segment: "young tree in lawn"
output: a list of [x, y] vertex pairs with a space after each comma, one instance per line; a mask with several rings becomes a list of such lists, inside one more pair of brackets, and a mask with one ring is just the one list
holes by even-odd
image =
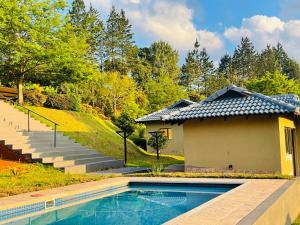
[[23, 103], [23, 83], [34, 74], [36, 76], [54, 76], [60, 79], [76, 79], [77, 76], [85, 76], [93, 66], [90, 67], [90, 62], [85, 59], [88, 47], [84, 38], [77, 38], [74, 34], [73, 30], [68, 25], [64, 24], [64, 18], [60, 13], [67, 4], [63, 1], [52, 1], [40, 0], [42, 1], [29, 0], [25, 1], [15, 0], [8, 1], [0, 0], [0, 55], [1, 59], [0, 64], [1, 70], [6, 72], [2, 75], [7, 77], [11, 81], [16, 81], [19, 93], [19, 103]]

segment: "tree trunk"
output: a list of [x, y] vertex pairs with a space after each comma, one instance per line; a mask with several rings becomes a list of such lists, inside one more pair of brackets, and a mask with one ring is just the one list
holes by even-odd
[[18, 81], [18, 103], [22, 105], [24, 103], [23, 92], [23, 91], [24, 75], [21, 75]]

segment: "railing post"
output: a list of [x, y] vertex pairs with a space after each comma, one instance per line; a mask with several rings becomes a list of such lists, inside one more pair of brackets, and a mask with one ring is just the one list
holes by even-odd
[[28, 110], [28, 132], [30, 132], [30, 110]]
[[54, 124], [54, 148], [56, 148], [56, 136], [57, 128], [57, 124]]

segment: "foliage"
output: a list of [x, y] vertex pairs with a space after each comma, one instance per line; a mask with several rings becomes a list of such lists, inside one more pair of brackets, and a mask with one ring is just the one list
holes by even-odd
[[115, 124], [123, 131], [126, 131], [128, 135], [129, 134], [132, 134], [134, 132], [135, 128], [136, 125], [135, 120], [131, 115], [125, 112], [122, 112], [120, 116], [115, 120]]
[[159, 150], [166, 146], [168, 140], [166, 136], [162, 133], [159, 133], [151, 135], [149, 139], [148, 140], [148, 145], [153, 148], [155, 149], [158, 148], [158, 150]]
[[163, 165], [159, 162], [155, 162], [157, 163], [153, 163], [152, 167], [151, 172], [150, 172], [152, 176], [159, 176], [163, 170], [164, 169]]
[[47, 107], [55, 109], [69, 110], [76, 111], [80, 111], [81, 103], [80, 97], [73, 94], [59, 94], [53, 93], [49, 95], [48, 96], [46, 102], [43, 104]]
[[24, 100], [26, 104], [37, 106], [43, 106], [47, 99], [47, 96], [37, 91], [26, 91], [24, 94]]
[[64, 16], [60, 12], [66, 7], [66, 2], [62, 0], [53, 0], [55, 1], [42, 0], [37, 2], [34, 0], [23, 1], [15, 0], [10, 1], [0, 0], [0, 25], [1, 29], [0, 36], [0, 52], [1, 56], [0, 69], [9, 81], [17, 81], [19, 92], [19, 102], [23, 103], [23, 83], [33, 77], [49, 76], [49, 78], [63, 80], [63, 79], [72, 80], [88, 75], [90, 73], [89, 68], [92, 69], [91, 62], [86, 60], [86, 56], [88, 47], [85, 38], [75, 36], [71, 27], [64, 23]]
[[148, 97], [149, 103], [149, 111], [155, 111], [169, 106], [180, 99], [187, 97], [187, 93], [185, 91], [183, 87], [173, 82], [175, 81], [168, 77], [160, 77], [158, 81], [152, 80], [149, 81], [146, 85], [146, 89], [145, 91]]
[[233, 69], [236, 76], [236, 79], [237, 85], [243, 85], [243, 82], [248, 79], [257, 77], [256, 76], [255, 69], [256, 69], [257, 57], [257, 52], [256, 52], [252, 43], [249, 38], [246, 37], [241, 39], [241, 43], [236, 48], [232, 57], [232, 69]]
[[278, 71], [276, 71], [273, 73], [268, 72], [262, 77], [257, 79], [253, 79], [246, 82], [245, 84], [248, 89], [255, 92], [262, 93], [266, 95], [287, 94], [287, 93], [300, 94], [300, 87], [298, 83], [293, 79], [290, 79], [286, 76]]
[[10, 169], [0, 171], [0, 196], [6, 196], [19, 194], [28, 192], [35, 191], [52, 188], [74, 184], [93, 181], [104, 179], [111, 176], [89, 175], [67, 175], [62, 171], [49, 166], [45, 166], [40, 164], [20, 164]]

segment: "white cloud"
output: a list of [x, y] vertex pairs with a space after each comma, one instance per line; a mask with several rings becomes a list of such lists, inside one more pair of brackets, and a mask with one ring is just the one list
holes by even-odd
[[187, 7], [183, 0], [142, 0], [86, 0], [87, 4], [90, 2], [101, 11], [107, 14], [113, 3], [118, 8], [123, 8], [125, 11], [130, 21], [139, 40], [145, 40], [149, 43], [156, 40], [162, 40], [167, 41], [183, 55], [192, 48], [197, 37], [202, 47], [205, 47], [210, 54], [215, 58], [218, 58], [224, 51], [224, 46], [221, 38], [217, 33], [206, 30], [196, 28], [192, 21], [193, 14], [193, 10]]
[[276, 17], [270, 17], [261, 15], [257, 15], [252, 17], [243, 19], [242, 23], [240, 27], [232, 27], [225, 29], [224, 33], [224, 37], [236, 44], [240, 42], [241, 37], [249, 37], [254, 44], [256, 48], [260, 50], [266, 47], [267, 44], [276, 45], [279, 41], [291, 56], [300, 62], [300, 53], [299, 55], [300, 47], [300, 20], [292, 20], [284, 21]]

